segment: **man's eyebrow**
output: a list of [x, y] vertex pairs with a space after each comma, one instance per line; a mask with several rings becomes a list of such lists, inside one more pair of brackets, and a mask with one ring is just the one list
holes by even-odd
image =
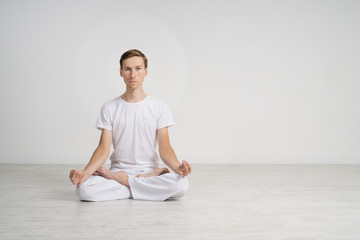
[[[138, 65], [134, 67], [136, 68], [141, 67], [141, 68], [145, 66], [141, 65]], [[124, 66], [124, 68], [132, 68], [129, 66]]]

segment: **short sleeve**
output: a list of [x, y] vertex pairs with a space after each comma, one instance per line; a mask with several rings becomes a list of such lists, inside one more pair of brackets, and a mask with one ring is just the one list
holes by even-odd
[[164, 103], [162, 107], [161, 106], [160, 116], [158, 120], [157, 129], [160, 129], [166, 127], [173, 126], [175, 124], [170, 109], [167, 104]]
[[103, 129], [107, 129], [112, 130], [111, 116], [109, 111], [105, 104], [103, 105], [98, 116], [98, 118], [96, 124], [97, 129], [101, 130]]

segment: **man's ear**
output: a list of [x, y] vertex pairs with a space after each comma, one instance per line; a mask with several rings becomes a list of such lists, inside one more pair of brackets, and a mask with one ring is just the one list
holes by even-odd
[[120, 76], [123, 77], [122, 67], [121, 69], [120, 67]]
[[146, 71], [145, 76], [149, 75], [148, 74], [148, 68], [146, 68], [145, 71]]

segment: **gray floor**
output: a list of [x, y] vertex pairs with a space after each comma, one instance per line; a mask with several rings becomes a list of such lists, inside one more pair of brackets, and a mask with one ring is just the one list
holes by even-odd
[[360, 165], [195, 165], [190, 180], [191, 187], [188, 193], [183, 199], [160, 202], [125, 200], [95, 203], [78, 201], [74, 194], [74, 188], [68, 179], [68, 172], [73, 166], [35, 165], [0, 165], [0, 239], [174, 239], [298, 239], [360, 239]]

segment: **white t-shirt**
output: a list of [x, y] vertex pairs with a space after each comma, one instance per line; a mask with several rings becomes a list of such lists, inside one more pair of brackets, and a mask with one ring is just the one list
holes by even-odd
[[110, 157], [112, 169], [143, 168], [154, 168], [158, 167], [159, 157], [156, 151], [157, 139], [157, 130], [166, 127], [174, 125], [172, 114], [167, 104], [155, 98], [148, 95], [144, 100], [136, 103], [129, 103], [125, 101], [120, 97], [115, 98], [105, 103], [102, 107], [97, 120], [96, 126], [99, 130], [108, 129], [113, 131], [113, 144], [114, 150]]

